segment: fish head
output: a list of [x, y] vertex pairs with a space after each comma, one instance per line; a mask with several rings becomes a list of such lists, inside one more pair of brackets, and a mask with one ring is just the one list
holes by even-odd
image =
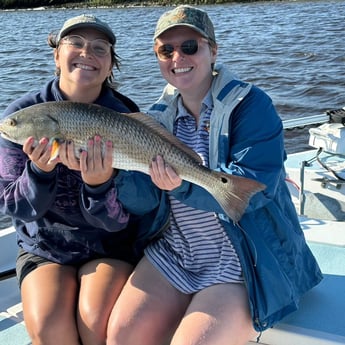
[[11, 114], [7, 117], [1, 120], [0, 125], [0, 132], [2, 137], [15, 143], [23, 145], [28, 137], [34, 137], [36, 142], [45, 137], [52, 140], [55, 139], [63, 140], [60, 133], [59, 122], [47, 112], [33, 112], [29, 106]]

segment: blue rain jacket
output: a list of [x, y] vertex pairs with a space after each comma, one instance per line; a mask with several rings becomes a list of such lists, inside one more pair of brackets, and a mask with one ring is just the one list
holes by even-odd
[[[241, 220], [236, 225], [228, 218], [214, 198], [202, 188], [185, 181], [180, 187], [170, 192], [174, 197], [193, 207], [217, 213], [231, 241], [235, 247], [241, 262], [254, 326], [259, 332], [271, 327], [285, 316], [298, 308], [300, 297], [320, 282], [322, 277], [319, 267], [304, 238], [285, 180], [284, 162], [286, 158], [282, 123], [268, 95], [255, 86], [237, 79], [224, 67], [218, 64], [211, 90], [214, 104], [210, 127], [210, 168], [257, 180], [267, 186], [265, 190], [254, 195]], [[161, 97], [149, 110], [150, 114], [172, 132], [176, 115], [178, 92], [171, 85], [167, 85]], [[118, 197], [129, 210], [135, 210], [138, 204], [133, 205], [133, 195], [140, 194], [142, 183], [140, 174], [127, 172], [127, 177], [119, 173], [118, 180], [129, 178], [133, 182], [124, 184], [131, 187], [118, 192]], [[161, 203], [158, 223], [163, 224], [169, 205], [164, 197], [145, 189], [145, 193], [140, 197], [145, 208]], [[149, 229], [154, 232], [159, 227]]]

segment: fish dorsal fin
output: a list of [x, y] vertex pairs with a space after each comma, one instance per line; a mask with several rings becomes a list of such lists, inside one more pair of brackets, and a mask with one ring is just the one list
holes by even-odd
[[139, 122], [144, 126], [164, 139], [188, 155], [201, 164], [202, 164], [202, 160], [200, 156], [171, 133], [162, 125], [157, 121], [148, 115], [141, 112], [135, 113], [125, 113], [122, 114]]

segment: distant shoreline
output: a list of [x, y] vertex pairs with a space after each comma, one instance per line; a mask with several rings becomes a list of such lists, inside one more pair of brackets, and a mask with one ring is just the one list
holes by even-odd
[[[127, 1], [105, 0], [91, 0], [76, 2], [54, 1], [47, 1], [43, 0], [40, 2], [32, 1], [32, 6], [30, 6], [30, 1], [25, 0], [21, 1], [7, 0], [0, 0], [0, 10], [29, 10], [52, 9], [58, 9], [95, 8], [110, 8], [133, 7], [167, 6], [176, 6], [185, 3], [184, 1], [170, 0], [161, 0], [139, 1]], [[230, 1], [222, 0], [195, 0], [193, 1], [186, 1], [188, 4], [197, 6], [206, 5], [215, 5], [229, 3], [237, 3], [258, 2], [261, 0], [234, 0]], [[277, 1], [275, 0], [264, 0], [267, 1]]]

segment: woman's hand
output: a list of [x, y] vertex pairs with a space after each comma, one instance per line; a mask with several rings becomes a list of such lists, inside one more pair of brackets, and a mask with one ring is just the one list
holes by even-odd
[[171, 166], [167, 165], [162, 157], [158, 155], [152, 162], [150, 168], [150, 175], [153, 182], [156, 186], [163, 190], [167, 190], [169, 191], [174, 189], [178, 187], [182, 184], [182, 180], [176, 173]]
[[96, 136], [88, 141], [87, 150], [80, 153], [80, 158], [78, 159], [75, 155], [74, 143], [72, 141], [61, 145], [60, 150], [60, 161], [70, 169], [80, 171], [83, 181], [90, 186], [96, 186], [105, 183], [115, 175], [115, 171], [112, 166], [112, 153], [113, 149], [111, 140], [104, 143], [104, 156], [102, 153], [102, 140], [100, 136]]
[[95, 136], [94, 140], [88, 140], [88, 148], [87, 152], [83, 151], [80, 157], [80, 168], [82, 176], [83, 181], [87, 184], [91, 186], [96, 186], [105, 183], [115, 175], [115, 171], [112, 165], [112, 160], [113, 148], [111, 140], [104, 143], [104, 157], [102, 154], [102, 140], [100, 136]]
[[48, 173], [52, 171], [55, 167], [59, 161], [58, 157], [51, 159], [52, 146], [47, 138], [41, 138], [38, 143], [38, 144], [34, 146], [34, 137], [29, 137], [25, 142], [23, 146], [23, 152], [26, 153], [30, 160], [41, 170]]
[[75, 155], [75, 150], [73, 141], [66, 141], [59, 144], [59, 161], [64, 165], [70, 169], [80, 171], [80, 160]]

